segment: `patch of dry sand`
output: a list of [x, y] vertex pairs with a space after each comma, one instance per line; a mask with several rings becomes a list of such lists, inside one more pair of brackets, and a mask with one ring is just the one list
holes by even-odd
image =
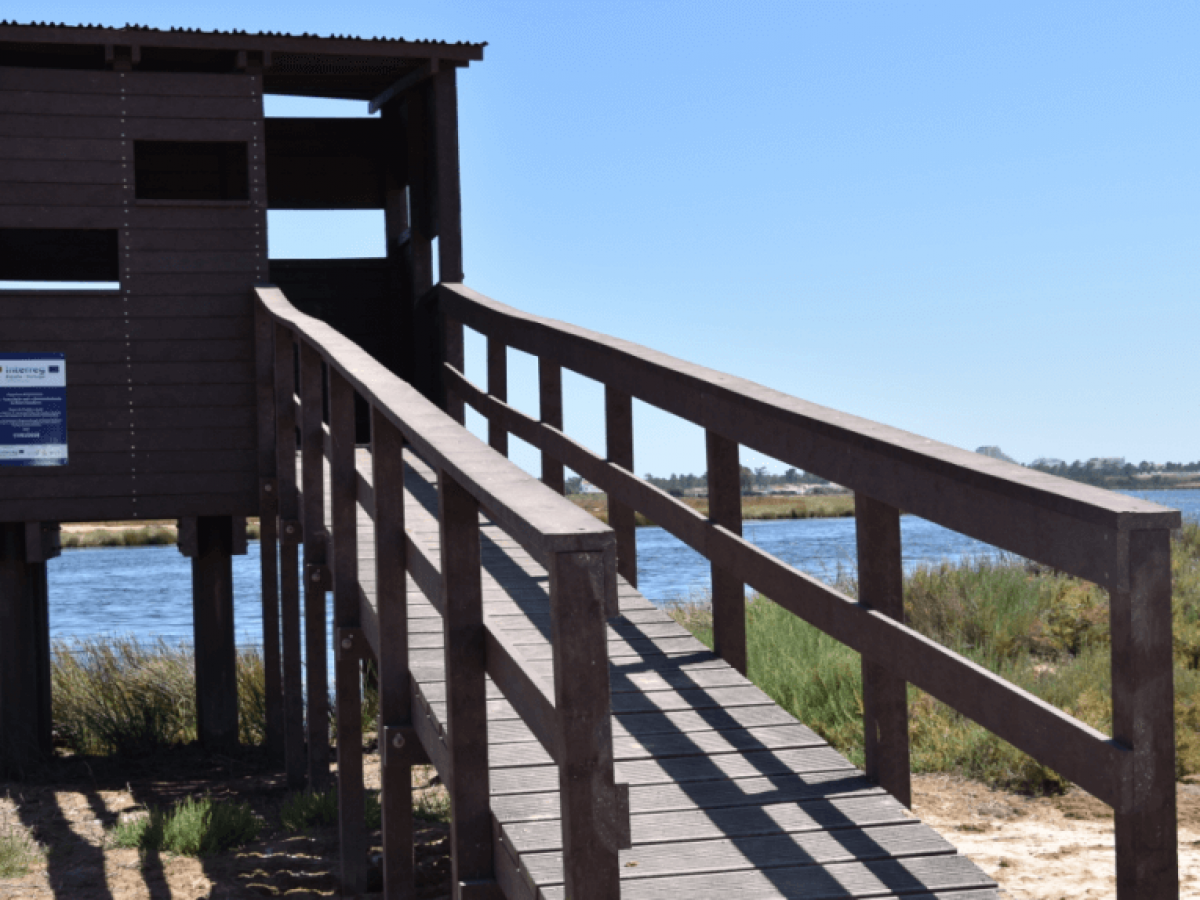
[[[1058, 798], [1029, 798], [994, 790], [983, 785], [953, 776], [928, 775], [913, 777], [914, 812], [996, 880], [1013, 900], [1071, 900], [1115, 897], [1115, 864], [1112, 815], [1110, 808], [1077, 788]], [[1200, 787], [1184, 783], [1178, 786], [1179, 822], [1180, 897], [1186, 900], [1200, 900]]]

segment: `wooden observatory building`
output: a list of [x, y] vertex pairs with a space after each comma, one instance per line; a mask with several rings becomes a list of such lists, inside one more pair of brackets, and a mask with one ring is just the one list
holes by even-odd
[[[8, 456], [0, 455], [0, 763], [44, 754], [49, 742], [49, 656], [45, 560], [54, 553], [56, 522], [179, 518], [184, 551], [193, 556], [198, 658], [215, 660], [199, 666], [202, 734], [216, 741], [229, 740], [233, 639], [229, 554], [237, 550], [237, 523], [259, 514], [265, 452], [258, 427], [263, 396], [256, 381], [254, 286], [273, 282], [301, 309], [330, 323], [406, 380], [421, 384], [429, 340], [418, 324], [420, 299], [434, 282], [434, 249], [443, 281], [462, 281], [455, 71], [483, 57], [483, 44], [59, 25], [0, 22], [0, 364], [33, 356], [58, 360], [65, 369], [65, 453], [50, 464], [17, 464], [12, 435], [36, 437], [39, 420], [7, 412]], [[387, 256], [361, 259], [272, 260], [268, 255], [267, 214], [268, 210], [384, 209]], [[264, 118], [264, 94], [357, 100], [363, 106], [359, 118]]]

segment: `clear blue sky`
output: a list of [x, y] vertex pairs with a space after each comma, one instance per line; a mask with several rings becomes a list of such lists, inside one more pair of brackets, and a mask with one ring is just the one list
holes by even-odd
[[[1014, 458], [1123, 456], [1133, 461], [1200, 460], [1196, 345], [1200, 335], [1200, 4], [1127, 2], [610, 2], [241, 3], [59, 2], [8, 0], [7, 19], [395, 36], [490, 42], [484, 57], [459, 79], [466, 283], [502, 302], [632, 340], [831, 406], [965, 448], [997, 443]], [[274, 256], [380, 255], [382, 214], [277, 214], [270, 218]], [[657, 474], [704, 469], [702, 435], [651, 409], [637, 411], [636, 469]], [[599, 448], [600, 392], [568, 383], [567, 431]], [[516, 405], [534, 409], [530, 361], [517, 360], [511, 377]], [[329, 114], [329, 104], [269, 100], [268, 114]], [[468, 367], [481, 376], [480, 344], [473, 342]]]

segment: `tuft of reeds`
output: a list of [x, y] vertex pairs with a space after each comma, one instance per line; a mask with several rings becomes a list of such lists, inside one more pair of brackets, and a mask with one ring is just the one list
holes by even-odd
[[67, 531], [61, 534], [61, 546], [65, 548], [130, 547], [139, 546], [171, 545], [176, 543], [176, 529], [168, 526], [146, 526], [142, 527], [117, 529], [103, 528], [80, 532]]
[[0, 878], [18, 878], [24, 876], [34, 864], [40, 860], [44, 854], [43, 849], [38, 845], [20, 828], [8, 823], [0, 831]]
[[168, 809], [152, 808], [146, 816], [118, 824], [112, 834], [112, 840], [118, 846], [153, 852], [165, 851], [188, 856], [210, 856], [255, 840], [262, 824], [246, 803], [219, 801], [207, 796], [201, 798], [187, 798]]
[[[980, 558], [922, 567], [905, 579], [905, 612], [908, 625], [1100, 730], [1111, 731], [1111, 679], [1107, 593], [1094, 585], [1011, 558]], [[760, 595], [747, 604], [748, 676], [779, 704], [815, 730], [858, 765], [863, 763], [862, 684], [859, 655]], [[1063, 778], [920, 690], [909, 686], [911, 762], [917, 772], [956, 772], [1000, 787], [1038, 794], [1061, 792], [1067, 785]], [[1190, 520], [1173, 540], [1172, 552], [1178, 778], [1200, 772], [1200, 525]], [[704, 598], [669, 606], [670, 615], [712, 647], [712, 611]], [[857, 585], [844, 578], [837, 587], [854, 597]]]
[[[145, 755], [174, 744], [192, 741], [196, 736], [194, 656], [190, 646], [171, 646], [164, 641], [142, 642], [130, 637], [84, 639], [74, 643], [57, 642], [54, 647], [51, 676], [54, 726], [57, 738], [72, 751], [83, 754]], [[255, 649], [239, 650], [237, 668], [240, 742], [249, 745], [262, 744], [265, 734], [265, 678], [261, 654]]]
[[[286, 830], [295, 833], [305, 832], [311, 828], [332, 827], [338, 821], [338, 793], [336, 785], [321, 792], [307, 790], [291, 794], [285, 799], [280, 812], [281, 823]], [[378, 791], [367, 790], [365, 794], [365, 823], [368, 830], [378, 830], [381, 826], [381, 809]]]

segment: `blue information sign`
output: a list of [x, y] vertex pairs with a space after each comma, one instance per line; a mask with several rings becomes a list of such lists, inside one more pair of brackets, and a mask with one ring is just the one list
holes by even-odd
[[66, 465], [68, 461], [66, 414], [66, 376], [64, 355], [60, 353], [34, 353], [12, 354], [0, 353], [0, 466], [45, 466]]

